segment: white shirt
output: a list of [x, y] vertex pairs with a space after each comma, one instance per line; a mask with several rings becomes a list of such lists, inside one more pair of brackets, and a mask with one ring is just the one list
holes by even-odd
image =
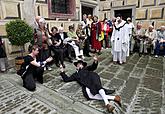
[[64, 34], [62, 33], [60, 33], [61, 39], [64, 40]]

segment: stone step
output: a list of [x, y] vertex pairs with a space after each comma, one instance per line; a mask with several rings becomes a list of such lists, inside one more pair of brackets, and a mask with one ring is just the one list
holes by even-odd
[[[30, 92], [24, 88], [22, 86], [20, 77], [14, 74], [15, 75], [11, 75], [7, 74], [2, 77], [1, 76], [0, 84], [3, 85], [1, 90], [0, 93], [2, 92], [2, 94], [10, 91], [10, 93], [8, 93], [9, 98], [7, 99], [3, 102], [2, 99], [6, 98], [4, 94], [1, 99], [2, 103], [2, 105], [0, 102], [0, 106], [3, 105], [4, 105], [3, 109], [1, 110], [5, 110], [7, 107], [8, 111], [4, 111], [4, 112], [13, 113], [29, 113], [33, 114], [33, 112], [41, 114], [43, 114], [46, 112], [50, 112], [47, 114], [102, 114], [104, 113], [94, 108], [88, 106], [78, 101], [76, 101], [62, 94], [52, 90], [48, 88], [43, 85], [37, 83], [37, 87], [35, 92]], [[18, 105], [14, 105], [12, 106], [16, 108], [12, 108], [8, 109], [7, 105], [9, 104], [5, 104], [9, 102], [15, 102], [15, 99], [18, 98]], [[26, 99], [22, 98], [23, 95], [24, 97], [25, 95]], [[22, 104], [21, 102], [22, 100]], [[41, 106], [41, 110], [40, 108]]]

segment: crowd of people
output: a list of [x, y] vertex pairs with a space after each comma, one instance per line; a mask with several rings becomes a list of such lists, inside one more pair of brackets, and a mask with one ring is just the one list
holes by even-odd
[[[81, 60], [87, 57], [91, 57], [90, 52], [101, 54], [102, 49], [106, 49], [111, 48], [111, 52], [113, 56], [113, 60], [114, 64], [122, 64], [126, 63], [126, 59], [128, 56], [136, 51], [138, 52], [140, 56], [148, 54], [152, 54], [156, 57], [163, 54], [165, 56], [164, 48], [165, 36], [165, 27], [162, 25], [160, 30], [155, 30], [153, 25], [150, 25], [146, 30], [142, 28], [142, 23], [138, 22], [135, 27], [133, 23], [132, 24], [132, 19], [128, 16], [127, 20], [123, 20], [121, 15], [119, 14], [111, 20], [109, 20], [106, 18], [102, 21], [99, 20], [97, 16], [93, 16], [84, 14], [83, 19], [80, 23], [79, 21], [77, 28], [73, 25], [68, 26], [68, 31], [64, 32], [63, 26], [57, 27], [52, 27], [50, 32], [46, 24], [44, 18], [38, 16], [36, 19], [37, 28], [35, 29], [36, 33], [35, 43], [41, 47], [41, 43], [42, 45], [43, 53], [47, 52], [47, 55], [50, 55], [52, 51], [54, 53], [54, 57], [56, 61], [56, 65], [59, 67], [61, 64], [65, 68], [64, 59], [66, 56], [71, 63], [73, 59]], [[41, 54], [44, 55], [46, 54]]]
[[[106, 18], [102, 21], [99, 20], [97, 16], [93, 16], [84, 14], [83, 19], [80, 23], [79, 21], [77, 28], [75, 28], [75, 25], [71, 25], [68, 27], [68, 31], [64, 31], [63, 24], [59, 27], [53, 26], [49, 31], [49, 27], [44, 18], [38, 15], [35, 19], [34, 34], [34, 38], [30, 47], [29, 50], [30, 53], [24, 57], [24, 62], [21, 67], [21, 68], [17, 73], [22, 76], [23, 82], [23, 86], [30, 91], [34, 91], [36, 88], [35, 80], [42, 84], [43, 82], [43, 76], [44, 70], [51, 70], [50, 62], [54, 60], [57, 67], [59, 67], [61, 72], [60, 74], [62, 78], [65, 82], [76, 81], [80, 84], [82, 88], [83, 94], [87, 99], [92, 99], [103, 100], [109, 112], [113, 112], [114, 108], [111, 104], [110, 106], [108, 99], [113, 100], [121, 106], [121, 100], [120, 96], [110, 96], [106, 94], [113, 93], [115, 90], [108, 91], [103, 88], [100, 80], [100, 76], [93, 71], [97, 68], [98, 62], [97, 56], [94, 56], [94, 61], [92, 65], [88, 66], [86, 62], [83, 61], [85, 57], [91, 57], [91, 52], [96, 54], [100, 55], [102, 50], [110, 48], [113, 58], [113, 63], [123, 65], [126, 61], [128, 56], [136, 51], [140, 54], [138, 55], [141, 56], [149, 53], [155, 55], [155, 58], [162, 54], [165, 58], [165, 26], [161, 26], [160, 30], [155, 30], [153, 25], [150, 25], [147, 30], [142, 28], [142, 23], [138, 22], [135, 27], [130, 17], [127, 18], [127, 20], [123, 20], [121, 15], [119, 13], [114, 19], [110, 20]], [[66, 67], [64, 61], [67, 57], [69, 62], [73, 63], [73, 60], [78, 60], [74, 64], [76, 68], [76, 72], [71, 75], [70, 77], [65, 74], [64, 68]], [[0, 56], [0, 63], [1, 71], [5, 71], [6, 69], [3, 62], [6, 57], [6, 54], [2, 47], [3, 43], [0, 37], [0, 52], [2, 53]]]

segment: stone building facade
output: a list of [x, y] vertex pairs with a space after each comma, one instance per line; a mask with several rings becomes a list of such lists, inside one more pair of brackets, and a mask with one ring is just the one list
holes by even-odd
[[143, 23], [143, 27], [146, 28], [149, 26], [147, 25], [153, 24], [156, 29], [160, 27], [161, 25], [165, 25], [165, 0], [100, 0], [99, 9], [100, 13], [99, 14], [102, 19], [105, 17], [112, 18], [117, 13], [121, 13], [124, 18], [127, 16], [131, 17], [134, 23], [138, 22], [139, 21]]
[[[97, 15], [99, 11], [98, 2], [98, 0], [0, 0], [0, 36], [4, 36], [5, 38], [6, 33], [5, 28], [5, 24], [11, 20], [16, 19], [20, 19], [29, 21], [35, 19], [33, 18], [37, 15], [44, 17], [49, 25], [49, 29], [50, 28], [53, 26], [57, 26], [57, 27], [61, 26], [61, 23], [63, 25], [65, 30], [68, 30], [68, 26], [72, 24], [75, 24], [76, 27], [77, 25], [82, 18], [82, 13]], [[18, 47], [12, 46], [8, 40], [9, 39], [4, 38], [5, 42], [5, 46], [7, 54], [9, 54], [18, 50], [20, 48]], [[25, 46], [25, 49], [27, 49], [27, 46]]]

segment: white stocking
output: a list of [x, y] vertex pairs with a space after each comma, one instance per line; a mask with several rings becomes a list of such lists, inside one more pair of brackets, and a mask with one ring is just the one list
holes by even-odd
[[112, 96], [106, 95], [104, 90], [102, 89], [99, 90], [99, 94], [94, 95], [91, 93], [89, 88], [86, 88], [86, 92], [87, 92], [89, 98], [91, 99], [100, 100], [104, 100], [105, 105], [107, 105], [109, 103], [108, 98], [110, 100], [114, 100], [115, 96]]

